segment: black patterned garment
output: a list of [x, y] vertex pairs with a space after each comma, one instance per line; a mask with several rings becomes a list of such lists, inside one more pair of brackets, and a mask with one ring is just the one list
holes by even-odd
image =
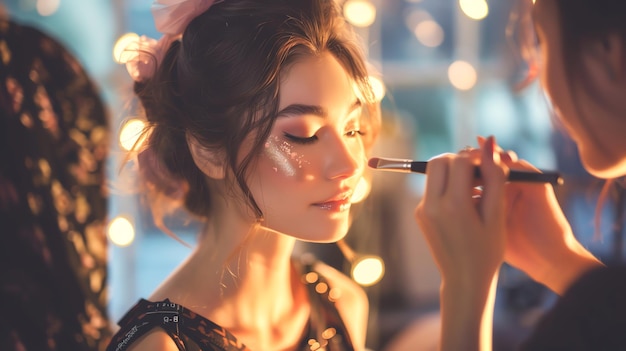
[[[251, 351], [227, 330], [196, 313], [182, 306], [168, 301], [152, 302], [142, 299], [118, 322], [121, 328], [114, 337], [106, 351], [124, 351], [142, 336], [153, 329], [159, 327], [168, 333], [180, 351]], [[306, 284], [311, 305], [311, 314], [306, 332], [301, 342], [299, 350], [304, 351], [353, 351], [354, 349], [344, 324], [335, 306], [334, 299], [341, 298], [328, 284], [325, 278], [313, 270], [311, 265], [304, 265], [302, 277], [302, 283]]]
[[626, 350], [626, 265], [616, 265], [594, 269], [584, 274], [558, 299], [556, 303], [538, 322], [528, 338], [519, 349], [526, 351], [546, 350], [565, 351], [619, 351]]
[[105, 227], [107, 204], [104, 188], [104, 168], [108, 145], [107, 113], [96, 89], [78, 62], [55, 40], [33, 28], [0, 18], [0, 350], [39, 351], [90, 351], [103, 350], [110, 339], [110, 325], [106, 311], [106, 246]]

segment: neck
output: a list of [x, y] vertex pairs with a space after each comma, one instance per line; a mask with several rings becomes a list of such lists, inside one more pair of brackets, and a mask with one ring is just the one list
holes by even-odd
[[293, 309], [300, 287], [299, 277], [294, 277], [291, 261], [295, 238], [264, 228], [260, 224], [243, 220], [239, 217], [222, 214], [216, 220], [211, 220], [201, 235], [196, 248], [185, 266], [191, 268], [189, 277], [194, 291], [198, 292], [197, 297], [204, 301], [196, 301], [212, 310], [213, 318], [222, 321], [235, 318], [233, 325], [254, 325], [271, 323], [268, 319], [277, 320]]

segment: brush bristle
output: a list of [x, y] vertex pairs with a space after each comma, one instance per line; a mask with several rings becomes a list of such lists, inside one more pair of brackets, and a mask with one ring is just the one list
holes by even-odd
[[368, 160], [368, 166], [372, 168], [378, 168], [379, 161], [380, 159], [375, 157]]

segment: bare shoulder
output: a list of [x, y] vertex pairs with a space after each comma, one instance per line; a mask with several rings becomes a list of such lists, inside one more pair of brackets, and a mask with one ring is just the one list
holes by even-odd
[[368, 319], [369, 307], [368, 298], [363, 288], [343, 273], [328, 265], [322, 262], [316, 262], [314, 266], [315, 271], [316, 271], [326, 278], [331, 288], [336, 289], [340, 292], [340, 297], [336, 300], [335, 305], [346, 325], [357, 350], [364, 348]]
[[160, 328], [154, 328], [145, 335], [138, 339], [132, 346], [128, 348], [128, 351], [180, 351], [176, 345], [172, 339], [165, 331]]

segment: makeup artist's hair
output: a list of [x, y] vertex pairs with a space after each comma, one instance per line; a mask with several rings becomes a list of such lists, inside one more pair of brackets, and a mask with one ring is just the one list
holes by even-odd
[[[135, 83], [135, 92], [141, 101], [150, 129], [146, 143], [147, 147], [138, 157], [142, 182], [151, 193], [153, 205], [165, 198], [179, 201], [190, 213], [202, 219], [210, 214], [209, 191], [205, 176], [194, 163], [187, 143], [186, 134], [195, 139], [204, 147], [224, 155], [228, 166], [233, 170], [234, 179], [227, 179], [231, 185], [239, 187], [245, 199], [258, 218], [263, 215], [246, 184], [246, 175], [269, 135], [278, 111], [281, 78], [289, 67], [303, 57], [329, 52], [338, 60], [359, 88], [366, 101], [362, 101], [371, 113], [364, 123], [368, 135], [363, 141], [372, 141], [378, 126], [378, 116], [368, 78], [364, 57], [350, 26], [342, 19], [340, 10], [334, 0], [227, 0], [214, 5], [191, 22], [185, 30], [181, 41], [173, 42], [153, 78], [143, 82]], [[253, 149], [238, 162], [238, 155], [243, 141], [249, 134], [254, 136]]]
[[[561, 29], [562, 56], [566, 74], [565, 78], [569, 86], [575, 86], [581, 89], [587, 90], [588, 94], [597, 98], [603, 98], [596, 93], [588, 90], [593, 89], [593, 84], [587, 84], [591, 72], [586, 71], [582, 63], [582, 54], [586, 43], [592, 40], [602, 40], [608, 35], [618, 35], [626, 46], [626, 1], [620, 0], [556, 0]], [[609, 199], [609, 195], [615, 184], [609, 179], [601, 192], [596, 210], [596, 237], [600, 232], [600, 215], [603, 206]], [[579, 100], [574, 97], [574, 103]]]
[[591, 40], [602, 40], [607, 34], [618, 34], [626, 45], [626, 1], [618, 0], [556, 0], [561, 27], [563, 61], [567, 74], [566, 78], [570, 83], [586, 86], [584, 79], [589, 72], [582, 70], [581, 53], [585, 48], [585, 43]]

